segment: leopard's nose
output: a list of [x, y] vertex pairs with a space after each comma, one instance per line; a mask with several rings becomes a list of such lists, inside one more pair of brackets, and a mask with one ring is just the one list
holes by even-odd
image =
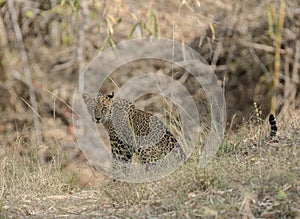
[[96, 121], [96, 123], [100, 123], [100, 118], [95, 117]]

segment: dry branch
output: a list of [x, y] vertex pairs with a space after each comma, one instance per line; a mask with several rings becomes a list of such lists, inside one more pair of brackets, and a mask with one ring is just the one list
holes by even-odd
[[[272, 46], [267, 45], [263, 44], [256, 43], [250, 42], [243, 40], [239, 40], [238, 42], [243, 46], [255, 49], [264, 51], [272, 53], [274, 53], [276, 50], [277, 49]], [[289, 48], [285, 49], [283, 49], [279, 48], [279, 50], [280, 54], [284, 55], [285, 54], [292, 54], [292, 52]]]
[[82, 16], [82, 29], [81, 27], [78, 33], [77, 55], [77, 61], [79, 65], [79, 92], [83, 92], [84, 88], [84, 77], [80, 77], [82, 76], [84, 71], [83, 58], [83, 53], [85, 38], [85, 32], [87, 31], [87, 27], [89, 20], [89, 18], [88, 13], [89, 13], [87, 1], [86, 0], [82, 0], [81, 3], [82, 8], [81, 12]]
[[296, 41], [295, 50], [295, 56], [293, 66], [292, 74], [291, 78], [293, 83], [292, 86], [292, 88], [290, 96], [290, 104], [293, 110], [294, 108], [295, 110], [295, 105], [296, 105], [295, 101], [297, 94], [297, 87], [299, 87], [299, 83], [300, 65], [300, 40], [298, 40]]
[[11, 16], [11, 18], [13, 26], [17, 41], [17, 45], [18, 45], [21, 57], [21, 59], [23, 63], [23, 68], [25, 75], [26, 82], [28, 86], [29, 90], [30, 100], [33, 110], [32, 111], [33, 113], [34, 127], [36, 134], [37, 142], [40, 146], [42, 143], [41, 130], [38, 115], [38, 110], [36, 98], [33, 87], [33, 85], [30, 68], [29, 67], [27, 52], [26, 51], [23, 43], [23, 39], [20, 27], [17, 20], [17, 16], [16, 11], [14, 7], [14, 1], [12, 0], [8, 0], [8, 9]]

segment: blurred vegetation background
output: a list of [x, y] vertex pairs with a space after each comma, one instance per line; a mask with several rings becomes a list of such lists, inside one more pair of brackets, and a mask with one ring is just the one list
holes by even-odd
[[[48, 216], [58, 215], [63, 208], [66, 212], [84, 212], [104, 216], [111, 210], [111, 215], [135, 217], [139, 212], [146, 213], [150, 216], [166, 213], [166, 217], [172, 216], [185, 217], [189, 213], [193, 216], [214, 217], [224, 214], [233, 219], [238, 213], [246, 211], [246, 216], [267, 216], [292, 218], [300, 215], [299, 198], [299, 116], [300, 91], [300, 0], [215, 0], [179, 0], [165, 1], [151, 0], [147, 1], [131, 0], [0, 0], [0, 181], [0, 218], [3, 211], [8, 215], [27, 217], [48, 212]], [[97, 185], [106, 178], [90, 168], [76, 144], [72, 122], [72, 98], [80, 75], [84, 69], [97, 55], [121, 42], [142, 37], [162, 37], [176, 40], [190, 46], [200, 53], [214, 69], [225, 94], [227, 106], [227, 134], [218, 156], [223, 157], [208, 167], [208, 171], [199, 172], [193, 163], [171, 178], [149, 185], [106, 184], [101, 190], [79, 192], [82, 202], [73, 195], [73, 185], [86, 186]], [[170, 69], [161, 62], [152, 61], [122, 68], [113, 78], [115, 84], [120, 85], [138, 72], [163, 72], [170, 75]], [[262, 129], [256, 124], [262, 124], [269, 113], [274, 113], [280, 121], [280, 130], [289, 130], [286, 138], [274, 146], [259, 140], [267, 135], [266, 127]], [[203, 96], [194, 85], [190, 75], [182, 73], [175, 77], [186, 86], [195, 99], [200, 101]], [[162, 108], [152, 99], [143, 103], [150, 108]], [[265, 211], [265, 206], [270, 203], [269, 196], [273, 197], [271, 213]], [[45, 162], [55, 165], [53, 169], [41, 168]], [[102, 89], [109, 92], [115, 85], [107, 84]], [[255, 197], [246, 194], [244, 188], [254, 193]], [[106, 211], [94, 211], [100, 209], [92, 206], [104, 207]], [[48, 197], [39, 197], [41, 191]], [[202, 208], [208, 203], [213, 203], [208, 207]], [[62, 194], [59, 198], [52, 194]], [[30, 205], [28, 199], [36, 204]]]
[[[125, 1], [117, 0], [111, 1], [67, 0], [59, 1], [55, 0], [27, 1], [1, 0], [0, 5], [0, 49], [0, 95], [1, 126], [0, 133], [5, 134], [33, 127], [36, 144], [42, 145], [44, 141], [55, 142], [63, 137], [65, 141], [74, 142], [71, 117], [73, 92], [78, 83], [79, 76], [90, 61], [104, 50], [126, 40], [142, 37], [162, 37], [176, 40], [189, 45], [196, 50], [215, 68], [215, 72], [224, 90], [227, 103], [227, 125], [230, 130], [234, 130], [254, 115], [263, 119], [271, 112], [289, 118], [289, 113], [299, 107], [299, 94], [300, 20], [299, 2], [295, 0], [266, 1], [220, 1], [212, 2], [204, 0], [180, 1], [151, 1], [145, 4], [139, 1]], [[196, 100], [199, 94], [193, 84], [191, 79], [180, 77]], [[127, 69], [115, 81], [123, 81], [131, 77], [132, 72]], [[152, 71], [158, 71], [164, 67], [157, 63]], [[3, 140], [3, 145], [8, 142]]]

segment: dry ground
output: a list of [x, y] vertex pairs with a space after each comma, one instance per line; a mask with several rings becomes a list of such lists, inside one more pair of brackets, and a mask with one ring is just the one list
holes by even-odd
[[217, 215], [221, 218], [251, 218], [300, 218], [300, 140], [299, 111], [296, 111], [288, 122], [279, 120], [280, 135], [271, 141], [266, 139], [268, 127], [267, 123], [254, 118], [238, 132], [225, 138], [216, 157], [205, 169], [198, 169], [195, 155], [191, 157], [183, 167], [161, 181], [142, 184], [131, 184], [119, 182], [115, 182], [96, 173], [84, 187], [78, 185], [78, 180], [83, 177], [62, 169], [58, 158], [50, 165], [40, 165], [35, 149], [30, 142], [25, 143], [21, 136], [16, 143], [16, 148], [26, 143], [30, 150], [30, 156], [22, 156], [17, 153], [12, 153], [4, 157], [0, 164], [1, 179], [0, 184], [0, 210], [1, 218], [29, 217], [34, 218], [51, 218], [55, 217], [82, 218], [92, 217], [101, 218], [145, 218], [149, 217], [172, 218], [217, 218]]

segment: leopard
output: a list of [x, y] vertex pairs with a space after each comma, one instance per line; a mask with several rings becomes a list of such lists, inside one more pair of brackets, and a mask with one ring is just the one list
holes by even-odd
[[109, 136], [111, 147], [111, 154], [114, 161], [131, 163], [133, 160], [133, 156], [137, 158], [138, 162], [147, 165], [147, 169], [150, 165], [154, 165], [160, 160], [172, 152], [175, 152], [180, 161], [184, 161], [186, 157], [184, 150], [175, 137], [158, 117], [152, 113], [138, 109], [134, 103], [129, 100], [115, 97], [113, 92], [110, 94], [99, 92], [95, 95], [91, 97], [88, 93], [83, 93], [82, 97], [93, 122], [103, 124], [103, 125]]

